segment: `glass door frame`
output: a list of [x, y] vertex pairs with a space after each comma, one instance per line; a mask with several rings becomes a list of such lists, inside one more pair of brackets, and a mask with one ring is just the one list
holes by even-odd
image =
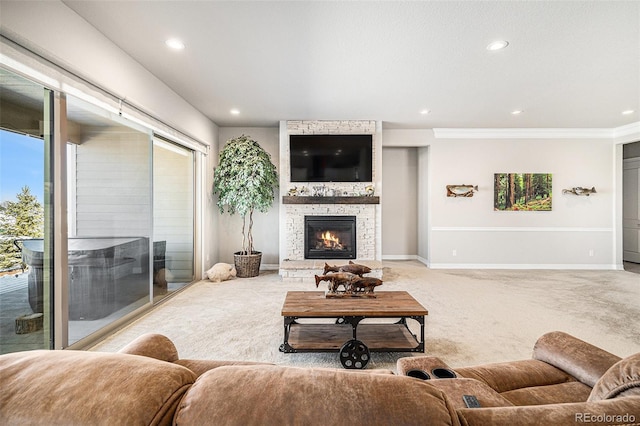
[[[46, 85], [42, 80], [1, 63], [2, 68], [44, 87], [45, 97], [44, 101], [45, 115], [49, 114], [51, 119], [44, 118], [42, 124], [43, 136], [45, 143], [45, 210], [49, 209], [45, 216], [45, 255], [44, 269], [50, 268], [45, 274], [44, 296], [48, 297], [44, 320], [45, 334], [43, 348], [56, 349], [82, 349], [88, 347], [129, 322], [154, 306], [152, 291], [154, 286], [151, 278], [149, 282], [150, 291], [148, 303], [127, 314], [96, 332], [70, 345], [69, 340], [69, 286], [68, 261], [67, 172], [67, 148], [68, 136], [67, 113], [67, 97], [66, 93]], [[204, 174], [203, 165], [206, 154], [174, 139], [161, 136], [184, 148], [193, 152], [193, 251], [193, 279], [190, 285], [202, 276], [202, 239], [200, 235], [204, 207], [202, 194]], [[131, 123], [144, 126], [154, 135], [153, 126], [135, 120]], [[100, 102], [89, 102], [101, 109]], [[150, 238], [150, 250], [152, 250], [153, 233]], [[150, 269], [153, 266], [150, 258]]]

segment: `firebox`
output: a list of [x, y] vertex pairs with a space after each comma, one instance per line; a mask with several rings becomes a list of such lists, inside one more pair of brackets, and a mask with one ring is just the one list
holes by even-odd
[[304, 234], [305, 240], [305, 259], [356, 259], [356, 216], [305, 216], [305, 230]]

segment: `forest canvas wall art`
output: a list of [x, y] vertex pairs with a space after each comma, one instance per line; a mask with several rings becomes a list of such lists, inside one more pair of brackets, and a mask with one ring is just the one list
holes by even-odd
[[520, 173], [496, 173], [494, 176], [494, 210], [499, 211], [552, 211], [552, 174]]

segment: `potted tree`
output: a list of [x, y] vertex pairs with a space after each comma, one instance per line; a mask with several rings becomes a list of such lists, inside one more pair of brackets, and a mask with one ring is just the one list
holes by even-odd
[[221, 213], [227, 212], [232, 215], [237, 213], [243, 218], [242, 233], [242, 250], [233, 254], [238, 277], [253, 277], [258, 275], [262, 253], [254, 250], [252, 231], [254, 209], [265, 213], [272, 206], [274, 198], [274, 190], [278, 184], [278, 177], [275, 165], [271, 162], [271, 156], [252, 138], [244, 135], [228, 140], [220, 155], [219, 164], [214, 172], [213, 193], [218, 196], [217, 204]]

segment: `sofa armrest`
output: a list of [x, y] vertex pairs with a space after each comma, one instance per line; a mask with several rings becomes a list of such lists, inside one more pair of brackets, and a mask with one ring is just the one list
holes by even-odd
[[396, 363], [397, 375], [407, 375], [408, 372], [412, 370], [421, 370], [431, 375], [432, 370], [436, 368], [452, 369], [447, 364], [438, 357], [428, 356], [418, 356], [414, 357], [407, 357], [399, 358]]
[[640, 353], [635, 354], [623, 359], [610, 368], [598, 381], [591, 391], [588, 401], [594, 401], [634, 395], [640, 397]]
[[466, 409], [458, 409], [457, 414], [462, 425], [469, 426], [536, 426], [540, 425], [573, 426], [583, 423], [591, 425], [635, 424], [640, 418], [640, 397], [633, 396], [629, 397], [593, 402], [526, 406]]
[[600, 377], [614, 364], [618, 362], [621, 358], [591, 344], [563, 332], [555, 331], [541, 336], [536, 343], [533, 350], [533, 358], [548, 363], [569, 374], [588, 386], [593, 387]]
[[36, 350], [0, 355], [0, 425], [170, 425], [180, 401], [197, 378], [195, 374], [183, 367], [151, 358], [121, 354], [68, 350]]
[[164, 335], [151, 333], [147, 333], [140, 336], [121, 349], [118, 353], [144, 356], [157, 359], [162, 361], [173, 362], [179, 358], [177, 349], [171, 340]]

